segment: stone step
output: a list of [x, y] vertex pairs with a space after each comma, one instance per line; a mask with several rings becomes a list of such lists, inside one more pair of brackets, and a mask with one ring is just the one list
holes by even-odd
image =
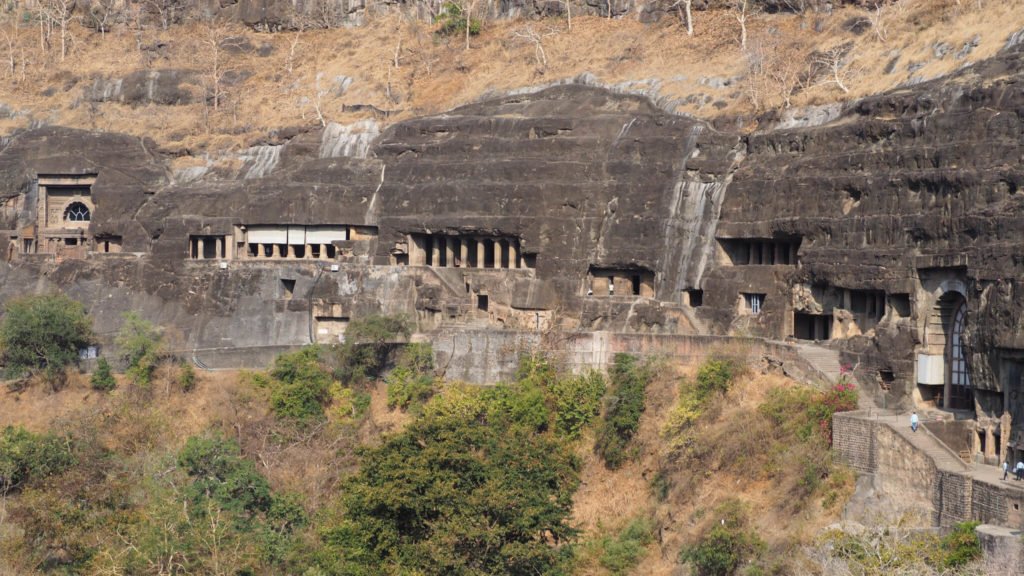
[[942, 470], [960, 472], [971, 469], [971, 466], [952, 453], [950, 449], [944, 445], [930, 433], [921, 427], [916, 433], [909, 428], [909, 415], [903, 415], [886, 417], [879, 420], [886, 424], [913, 446], [924, 453], [933, 460], [936, 466]]

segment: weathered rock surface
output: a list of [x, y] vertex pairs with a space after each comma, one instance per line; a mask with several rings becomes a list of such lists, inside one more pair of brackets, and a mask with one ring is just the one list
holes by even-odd
[[[119, 312], [134, 306], [179, 329], [191, 348], [271, 347], [309, 342], [318, 318], [339, 322], [377, 311], [409, 313], [423, 330], [445, 325], [686, 333], [705, 325], [713, 333], [770, 338], [834, 338], [827, 344], [841, 351], [863, 385], [889, 407], [933, 400], [943, 387], [918, 386], [918, 354], [946, 355], [953, 293], [966, 303], [966, 327], [962, 335], [976, 406], [990, 432], [1024, 449], [1024, 427], [1001, 431], [996, 420], [1005, 411], [1024, 422], [1018, 395], [1024, 370], [1024, 294], [1017, 288], [1024, 237], [1024, 93], [1020, 81], [1024, 55], [1016, 48], [953, 75], [789, 121], [786, 128], [745, 135], [720, 132], [690, 118], [668, 114], [646, 99], [579, 85], [560, 85], [536, 93], [507, 96], [392, 125], [377, 137], [375, 124], [357, 133], [342, 126], [300, 134], [281, 145], [255, 147], [240, 172], [172, 185], [163, 159], [147, 142], [125, 136], [49, 128], [14, 135], [0, 152], [0, 198], [6, 198], [2, 227], [13, 232], [33, 223], [37, 175], [96, 173], [96, 214], [89, 232], [124, 236], [124, 254], [54, 262], [10, 253], [0, 297], [57, 286], [85, 300], [104, 326], [115, 326]], [[190, 258], [190, 237], [238, 238], [239, 229], [252, 226], [350, 226], [354, 238], [336, 243], [335, 273], [320, 260], [228, 258], [224, 269], [216, 261]], [[510, 241], [523, 259], [505, 270], [467, 264], [450, 246], [472, 237]], [[411, 259], [415, 238], [447, 238], [428, 267]]]

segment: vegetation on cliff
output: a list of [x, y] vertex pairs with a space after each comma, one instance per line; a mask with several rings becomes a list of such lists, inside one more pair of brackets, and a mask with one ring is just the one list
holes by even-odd
[[[96, 395], [87, 380], [72, 374], [67, 389], [54, 394], [39, 387], [22, 391], [26, 403], [92, 394], [79, 408], [57, 419], [25, 420], [43, 433], [13, 426], [0, 433], [0, 569], [16, 573], [371, 574], [415, 573], [608, 574], [652, 573], [687, 565], [699, 575], [788, 573], [811, 566], [864, 564], [869, 555], [863, 535], [818, 530], [836, 517], [851, 488], [851, 476], [831, 459], [827, 424], [834, 412], [855, 406], [855, 391], [847, 385], [817, 391], [747, 369], [733, 356], [716, 356], [691, 370], [662, 361], [617, 355], [608, 383], [600, 373], [566, 374], [555, 360], [539, 353], [524, 355], [515, 380], [490, 387], [444, 384], [436, 380], [427, 345], [387, 345], [400, 331], [369, 340], [389, 351], [365, 355], [314, 346], [281, 356], [266, 374], [205, 375], [186, 390], [174, 359], [158, 365], [148, 386], [123, 376], [114, 391]], [[914, 541], [917, 550], [937, 550], [923, 566], [962, 572], [975, 566], [976, 542], [967, 526], [943, 540]], [[373, 378], [340, 381], [338, 358], [384, 359]], [[618, 468], [609, 470], [602, 447], [614, 444]]]

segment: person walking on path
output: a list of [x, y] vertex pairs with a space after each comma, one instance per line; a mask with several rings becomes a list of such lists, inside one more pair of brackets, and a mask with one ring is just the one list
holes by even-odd
[[1015, 467], [1015, 472], [1016, 480], [1022, 480], [1024, 477], [1024, 461], [1018, 461]]
[[1007, 479], [1009, 467], [1008, 461], [1004, 461], [1002, 464], [1003, 472], [1004, 472], [1002, 480], [1004, 481]]
[[911, 415], [910, 424], [911, 428], [913, 432], [917, 431], [919, 424], [919, 419], [915, 410]]

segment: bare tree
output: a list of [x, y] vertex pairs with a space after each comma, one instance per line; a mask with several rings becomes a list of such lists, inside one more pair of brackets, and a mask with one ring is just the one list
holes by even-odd
[[87, 13], [84, 18], [84, 23], [100, 32], [102, 38], [108, 32], [110, 27], [123, 17], [122, 4], [119, 0], [93, 0], [88, 4]]
[[55, 28], [59, 31], [61, 50], [61, 62], [66, 58], [72, 40], [70, 28], [74, 13], [75, 5], [75, 0], [41, 0], [37, 6], [37, 15], [40, 21], [41, 31], [41, 45], [44, 50], [48, 47], [50, 36]]
[[843, 44], [812, 54], [812, 63], [819, 73], [815, 76], [819, 78], [817, 85], [835, 84], [845, 95], [851, 91], [845, 84], [851, 71], [849, 65], [849, 58], [852, 48], [851, 44]]
[[736, 0], [735, 7], [737, 11], [736, 18], [741, 28], [741, 32], [740, 43], [741, 49], [746, 49], [747, 41], [747, 30], [746, 25], [748, 1], [746, 0]]
[[7, 52], [7, 59], [8, 76], [14, 81], [16, 74], [18, 61], [17, 56], [20, 45], [20, 31], [17, 18], [12, 18], [6, 27], [0, 28], [0, 32]]
[[512, 37], [533, 45], [534, 49], [534, 55], [538, 71], [542, 73], [546, 70], [548, 60], [544, 49], [543, 42], [544, 38], [557, 34], [559, 30], [549, 27], [545, 30], [541, 31], [536, 30], [532, 25], [528, 24], [513, 31]]
[[680, 12], [680, 17], [684, 22], [687, 28], [688, 37], [693, 35], [692, 6], [692, 0], [677, 0], [669, 9], [675, 8]]
[[150, 9], [158, 15], [162, 29], [167, 30], [171, 24], [179, 22], [192, 5], [191, 0], [146, 0], [146, 3]]
[[885, 43], [887, 34], [883, 17], [884, 2], [876, 0], [874, 4], [874, 9], [868, 11], [868, 17], [876, 37], [879, 41]]

